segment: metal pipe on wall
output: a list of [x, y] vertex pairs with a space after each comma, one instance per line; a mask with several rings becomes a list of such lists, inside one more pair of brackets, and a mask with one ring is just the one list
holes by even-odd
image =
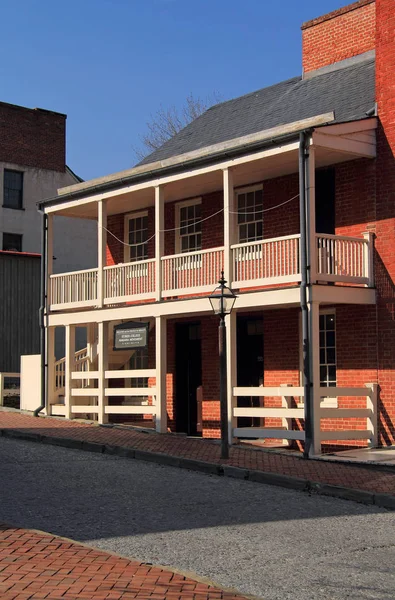
[[41, 249], [41, 268], [40, 305], [39, 314], [40, 336], [41, 373], [41, 404], [33, 413], [36, 418], [39, 414], [46, 406], [47, 388], [46, 341], [45, 317], [46, 301], [46, 287], [47, 243], [47, 232], [48, 226], [47, 221], [48, 219], [46, 214], [42, 212], [42, 226]]

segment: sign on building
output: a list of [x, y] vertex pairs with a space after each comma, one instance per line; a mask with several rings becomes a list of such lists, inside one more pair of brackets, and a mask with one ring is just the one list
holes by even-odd
[[114, 326], [114, 339], [113, 350], [124, 350], [142, 347], [146, 347], [148, 343], [148, 337], [149, 323], [133, 322], [128, 322]]

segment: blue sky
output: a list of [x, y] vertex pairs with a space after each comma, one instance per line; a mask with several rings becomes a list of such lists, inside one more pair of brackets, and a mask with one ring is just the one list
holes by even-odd
[[62, 2], [54, 0], [21, 0], [2, 4], [2, 32], [0, 38], [0, 61], [1, 100], [30, 107], [39, 107], [67, 113], [67, 162], [84, 180], [131, 167], [137, 161], [132, 148], [138, 144], [146, 123], [159, 106], [182, 105], [187, 94], [204, 97], [215, 92], [226, 100], [301, 73], [301, 23], [350, 3], [343, 0], [169, 0], [86, 0]]

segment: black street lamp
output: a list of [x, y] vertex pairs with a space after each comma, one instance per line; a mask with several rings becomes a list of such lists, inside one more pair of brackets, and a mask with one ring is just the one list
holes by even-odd
[[213, 309], [214, 313], [220, 317], [219, 332], [219, 347], [220, 369], [220, 409], [221, 431], [221, 458], [225, 459], [229, 458], [228, 429], [227, 381], [226, 348], [226, 331], [225, 316], [232, 311], [236, 298], [233, 292], [226, 286], [226, 282], [223, 271], [221, 271], [221, 277], [219, 281], [219, 285], [209, 297], [210, 302]]

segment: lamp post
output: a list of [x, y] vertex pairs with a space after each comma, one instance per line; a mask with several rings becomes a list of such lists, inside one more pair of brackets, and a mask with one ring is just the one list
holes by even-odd
[[221, 432], [221, 458], [226, 460], [229, 456], [228, 431], [228, 415], [227, 392], [227, 377], [226, 354], [226, 331], [225, 316], [232, 311], [236, 298], [233, 292], [226, 286], [226, 282], [223, 271], [221, 271], [221, 277], [219, 281], [219, 285], [209, 297], [210, 302], [214, 313], [220, 317], [219, 330], [219, 348], [220, 370], [220, 410]]

